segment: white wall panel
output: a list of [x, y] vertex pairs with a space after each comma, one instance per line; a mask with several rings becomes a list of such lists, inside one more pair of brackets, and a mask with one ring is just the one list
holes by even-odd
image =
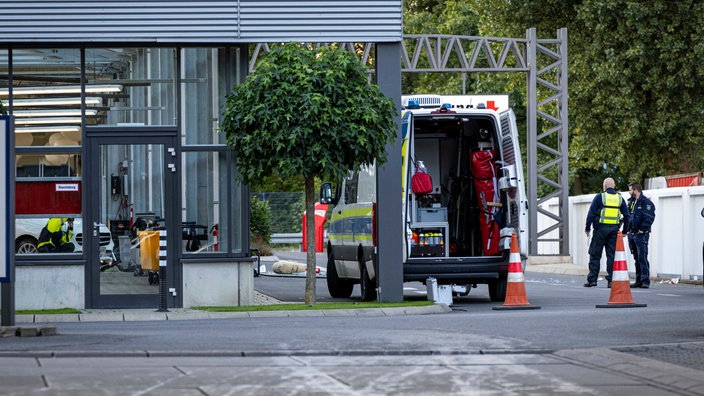
[[[656, 207], [656, 218], [650, 238], [649, 253], [651, 276], [661, 275], [689, 279], [696, 275], [701, 281], [704, 271], [703, 253], [704, 235], [704, 218], [700, 214], [704, 204], [704, 186], [648, 190], [643, 193], [652, 200]], [[594, 194], [569, 197], [570, 234], [572, 238], [569, 242], [572, 263], [587, 269], [589, 259], [587, 251], [589, 240], [584, 233], [586, 216]], [[550, 242], [539, 245], [539, 255], [556, 255], [558, 251], [558, 242]], [[543, 203], [542, 207], [552, 213], [556, 213], [558, 207], [556, 198]], [[624, 246], [626, 250], [629, 272], [635, 273], [633, 259], [624, 236]], [[538, 216], [538, 230], [545, 229], [552, 224], [546, 216]], [[605, 253], [602, 257], [602, 271], [605, 271]], [[628, 193], [624, 192], [623, 197], [628, 199]]]

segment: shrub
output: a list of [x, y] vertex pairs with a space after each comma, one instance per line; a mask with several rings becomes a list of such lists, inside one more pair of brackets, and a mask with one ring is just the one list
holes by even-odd
[[269, 245], [272, 233], [272, 217], [270, 208], [267, 202], [253, 197], [250, 201], [250, 223], [249, 227], [250, 231], [250, 238], [252, 247], [259, 249], [262, 255], [267, 255], [271, 254]]

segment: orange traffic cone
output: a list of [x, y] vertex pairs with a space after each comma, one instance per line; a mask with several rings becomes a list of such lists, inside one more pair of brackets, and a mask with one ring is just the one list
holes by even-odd
[[540, 306], [530, 305], [527, 299], [525, 288], [524, 275], [522, 267], [517, 237], [514, 232], [512, 236], [509, 263], [506, 294], [504, 304], [500, 306], [493, 307], [494, 310], [519, 309], [539, 309]]
[[641, 307], [646, 307], [648, 304], [635, 304], [631, 294], [629, 277], [627, 267], [626, 255], [624, 247], [622, 232], [618, 232], [613, 268], [610, 298], [608, 304], [602, 305], [596, 305], [597, 308], [618, 308]]

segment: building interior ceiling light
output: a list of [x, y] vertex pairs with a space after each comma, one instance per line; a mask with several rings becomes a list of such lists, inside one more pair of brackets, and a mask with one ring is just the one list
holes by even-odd
[[[29, 95], [54, 94], [81, 94], [81, 85], [52, 85], [50, 86], [22, 87], [13, 87], [12, 91], [14, 96]], [[114, 93], [121, 92], [123, 88], [122, 85], [116, 84], [101, 84], [97, 85], [85, 85], [85, 93]], [[0, 90], [0, 95], [5, 97], [9, 95], [9, 89], [5, 88]]]
[[80, 132], [82, 127], [78, 126], [64, 125], [58, 125], [60, 126], [42, 127], [21, 127], [15, 128], [15, 133], [44, 133], [67, 132]]
[[81, 117], [44, 117], [42, 118], [15, 118], [15, 125], [32, 125], [55, 124], [61, 125], [68, 124], [81, 124]]
[[[23, 110], [13, 111], [12, 115], [17, 118], [24, 117], [62, 117], [81, 116], [81, 109], [46, 109], [44, 110]], [[98, 110], [96, 109], [85, 109], [86, 116], [97, 116]]]
[[[17, 99], [12, 101], [13, 107], [25, 107], [44, 106], [67, 105], [81, 105], [81, 97], [70, 98], [66, 98], [44, 98], [22, 99]], [[98, 105], [102, 103], [102, 99], [98, 97], [85, 97], [86, 105]]]

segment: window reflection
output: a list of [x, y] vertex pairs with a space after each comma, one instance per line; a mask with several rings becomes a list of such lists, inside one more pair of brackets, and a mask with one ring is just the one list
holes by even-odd
[[[81, 192], [88, 181], [83, 179], [81, 154], [86, 137], [84, 133], [87, 126], [117, 126], [128, 129], [132, 126], [182, 126], [183, 167], [182, 171], [184, 252], [217, 252], [241, 254], [247, 231], [242, 222], [241, 187], [235, 180], [233, 153], [225, 150], [225, 136], [219, 133], [220, 109], [231, 86], [239, 81], [238, 48], [182, 48], [178, 57], [175, 48], [20, 48], [0, 51], [0, 93], [0, 103], [15, 120], [18, 240], [25, 254], [35, 254], [41, 229], [53, 218], [59, 218], [63, 227], [69, 217], [74, 219], [75, 254], [81, 252], [82, 209]], [[124, 215], [108, 217], [103, 213], [105, 219], [126, 221]], [[140, 208], [135, 204], [135, 213], [153, 211], [153, 208]], [[103, 221], [109, 228], [112, 221]]]
[[82, 223], [80, 218], [82, 209], [82, 192], [80, 156], [68, 153], [57, 153], [41, 155], [17, 155], [16, 158], [15, 245], [16, 252], [22, 254], [51, 253], [77, 253], [82, 251]]

